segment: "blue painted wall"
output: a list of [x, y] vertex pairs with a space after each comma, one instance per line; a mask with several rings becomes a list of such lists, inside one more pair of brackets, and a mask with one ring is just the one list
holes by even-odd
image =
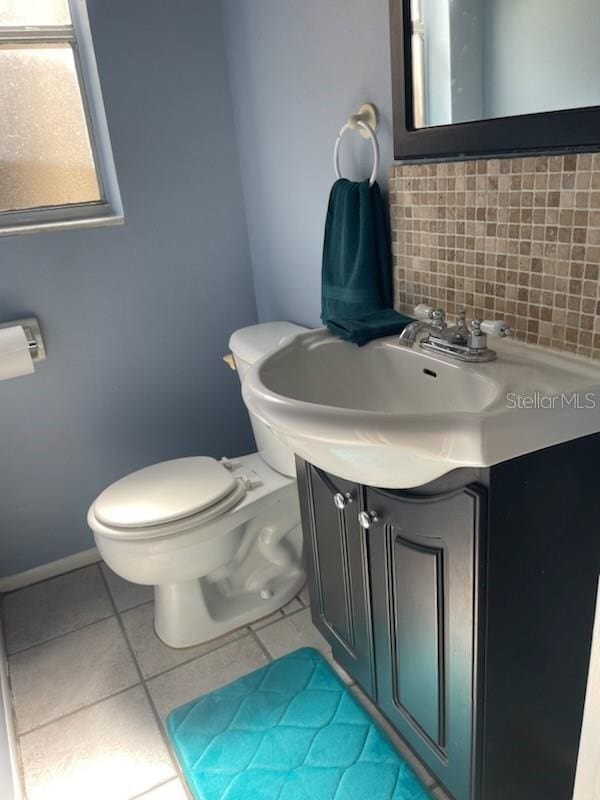
[[231, 330], [256, 321], [256, 308], [218, 0], [89, 0], [90, 14], [127, 222], [123, 228], [29, 235], [0, 240], [0, 319], [10, 319], [31, 311], [39, 316], [47, 342], [48, 358], [35, 375], [0, 383], [0, 577], [23, 570], [93, 546], [84, 518], [90, 501], [111, 481], [148, 463], [191, 454], [233, 455], [252, 450], [253, 444], [236, 376], [220, 362]]
[[[231, 330], [256, 321], [255, 288], [261, 320], [287, 319], [311, 325], [319, 324], [321, 248], [327, 197], [334, 178], [331, 161], [334, 140], [346, 117], [369, 99], [380, 108], [381, 182], [384, 188], [392, 159], [388, 0], [305, 0], [301, 2], [217, 0], [89, 0], [91, 20], [127, 220], [125, 227], [0, 239], [0, 319], [33, 312], [41, 318], [50, 356], [34, 376], [0, 383], [0, 577], [53, 560], [93, 545], [84, 520], [88, 504], [105, 485], [129, 471], [156, 461], [196, 453], [237, 454], [254, 448], [236, 377], [219, 361]], [[342, 170], [350, 178], [367, 176], [371, 167], [370, 146], [351, 133], [342, 148]]]
[[[259, 315], [262, 320], [287, 319], [309, 325], [319, 324], [320, 302], [320, 274], [323, 228], [329, 190], [333, 180], [332, 151], [335, 138], [346, 117], [368, 99], [380, 108], [381, 182], [385, 183], [392, 156], [388, 0], [246, 0], [222, 0], [227, 47]], [[343, 170], [346, 177], [359, 178], [370, 174], [370, 146], [355, 134], [349, 134], [343, 145]]]

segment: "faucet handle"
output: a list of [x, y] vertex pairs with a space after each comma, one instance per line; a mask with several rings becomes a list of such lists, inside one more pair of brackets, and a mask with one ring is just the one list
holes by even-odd
[[512, 335], [512, 330], [506, 322], [502, 320], [484, 320], [480, 325], [482, 332], [490, 336], [505, 337]]
[[432, 325], [437, 328], [442, 329], [447, 326], [444, 309], [436, 308], [431, 311], [430, 316], [432, 321]]

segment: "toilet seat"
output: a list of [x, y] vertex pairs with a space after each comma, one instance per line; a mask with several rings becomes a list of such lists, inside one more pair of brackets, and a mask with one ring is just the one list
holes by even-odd
[[159, 463], [130, 474], [108, 487], [97, 499], [89, 511], [89, 517], [103, 534], [112, 538], [130, 539], [159, 537], [200, 525], [222, 515], [239, 503], [246, 495], [248, 484], [241, 478], [235, 476], [221, 463], [210, 457], [191, 457]]

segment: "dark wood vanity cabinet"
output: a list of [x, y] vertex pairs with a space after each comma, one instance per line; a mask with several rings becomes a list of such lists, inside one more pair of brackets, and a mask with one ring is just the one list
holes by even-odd
[[[373, 699], [406, 742], [456, 800], [571, 800], [583, 711], [600, 563], [600, 523], [597, 468], [600, 438], [594, 435], [484, 469], [459, 470], [419, 490], [401, 491], [359, 486], [332, 476], [298, 459], [298, 474], [313, 620], [332, 646], [335, 657]], [[368, 515], [368, 529], [358, 523], [360, 513]]]

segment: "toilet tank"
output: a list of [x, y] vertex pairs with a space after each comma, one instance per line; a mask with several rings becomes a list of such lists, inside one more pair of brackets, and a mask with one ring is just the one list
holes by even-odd
[[[270, 322], [249, 326], [236, 331], [230, 336], [229, 347], [233, 354], [240, 381], [243, 381], [245, 374], [250, 366], [276, 347], [286, 338], [292, 335], [307, 331], [308, 329], [290, 322]], [[294, 453], [284, 444], [257, 418], [249, 411], [250, 418], [258, 450], [263, 460], [275, 470], [287, 476], [296, 476]]]

